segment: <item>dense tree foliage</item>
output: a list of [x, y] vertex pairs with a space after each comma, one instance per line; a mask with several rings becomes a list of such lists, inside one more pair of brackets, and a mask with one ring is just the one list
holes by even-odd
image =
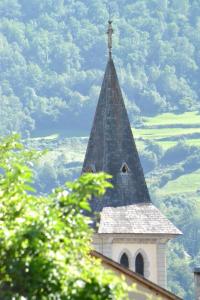
[[[78, 128], [81, 122], [87, 128], [91, 121], [92, 116], [90, 112], [94, 110], [106, 61], [106, 47], [105, 34], [108, 17], [108, 1], [82, 1], [62, 0], [56, 1], [46, 0], [42, 1], [34, 0], [0, 0], [0, 51], [1, 113], [4, 118], [0, 125], [0, 132], [4, 134], [14, 129], [19, 131], [26, 135], [34, 129], [38, 132], [48, 127], [48, 131], [65, 128], [71, 124]], [[140, 114], [152, 115], [165, 111], [184, 111], [198, 108], [198, 104], [200, 90], [199, 81], [200, 47], [199, 33], [200, 27], [200, 2], [193, 0], [160, 0], [138, 0], [134, 1], [124, 0], [111, 3], [115, 29], [113, 53], [130, 116], [131, 122], [137, 122]]]
[[102, 196], [106, 188], [111, 187], [110, 183], [106, 181], [110, 176], [103, 174], [85, 174], [79, 180], [68, 184], [66, 189], [57, 188], [49, 197], [40, 197], [35, 194], [31, 184], [32, 172], [27, 161], [33, 158], [34, 153], [25, 150], [14, 136], [0, 141], [0, 204], [1, 208], [0, 219], [1, 228], [0, 233], [0, 287], [0, 298], [5, 300], [18, 299], [66, 299], [88, 300], [127, 299], [127, 288], [123, 280], [104, 270], [100, 263], [90, 256], [91, 238], [92, 231], [89, 227], [89, 218], [82, 213], [90, 210], [89, 201], [93, 195], [98, 197]]

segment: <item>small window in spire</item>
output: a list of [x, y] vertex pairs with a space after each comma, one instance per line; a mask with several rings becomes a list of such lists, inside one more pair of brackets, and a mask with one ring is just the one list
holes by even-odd
[[122, 167], [121, 168], [121, 172], [124, 174], [128, 173], [129, 169], [126, 163], [123, 163]]
[[123, 267], [128, 268], [129, 268], [129, 261], [128, 257], [126, 253], [123, 253], [120, 259], [120, 263]]
[[84, 173], [95, 173], [94, 167], [90, 166], [84, 168]]

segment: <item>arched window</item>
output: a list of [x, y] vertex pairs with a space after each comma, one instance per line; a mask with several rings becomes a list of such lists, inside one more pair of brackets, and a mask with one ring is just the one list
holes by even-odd
[[135, 269], [136, 273], [140, 274], [140, 275], [144, 276], [144, 260], [142, 255], [140, 254], [142, 253], [138, 253], [135, 260]]
[[129, 261], [128, 257], [126, 253], [123, 253], [120, 259], [120, 263], [123, 267], [128, 268], [129, 268]]
[[121, 168], [121, 171], [123, 174], [128, 173], [129, 169], [127, 164], [125, 163], [124, 162]]

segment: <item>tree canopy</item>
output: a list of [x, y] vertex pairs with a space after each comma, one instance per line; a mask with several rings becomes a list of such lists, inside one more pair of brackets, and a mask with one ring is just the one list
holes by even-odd
[[[3, 118], [0, 125], [0, 133], [5, 134], [15, 129], [26, 135], [34, 130], [38, 132], [47, 127], [50, 132], [53, 128], [61, 130], [72, 125], [77, 128], [84, 119], [84, 129], [89, 127], [97, 99], [106, 62], [106, 31], [108, 16], [108, 1], [83, 1], [61, 0], [57, 1], [47, 0], [43, 1], [33, 0], [2, 0], [0, 4], [0, 53], [1, 111]], [[129, 0], [125, 0], [111, 3], [115, 31], [113, 47], [113, 53], [125, 99], [129, 107], [130, 120], [136, 124], [140, 115], [155, 115], [162, 112], [171, 111], [180, 112], [199, 108], [199, 75], [200, 51], [199, 32], [200, 20], [199, 16], [200, 8], [199, 1], [195, 0], [163, 0], [137, 0], [133, 2]]]
[[34, 157], [34, 153], [23, 149], [22, 144], [13, 136], [0, 141], [0, 205], [1, 209], [0, 216], [0, 237], [1, 241], [0, 248], [0, 299], [6, 299], [70, 299], [88, 300], [127, 299], [126, 286], [123, 280], [104, 270], [100, 263], [90, 256], [92, 230], [89, 226], [90, 219], [82, 213], [90, 210], [89, 201], [92, 196], [102, 196], [106, 188], [110, 188], [111, 184], [106, 180], [110, 176], [103, 174], [85, 174], [73, 183], [68, 183], [65, 189], [59, 188], [47, 197], [35, 195], [31, 184], [32, 172], [26, 161]]

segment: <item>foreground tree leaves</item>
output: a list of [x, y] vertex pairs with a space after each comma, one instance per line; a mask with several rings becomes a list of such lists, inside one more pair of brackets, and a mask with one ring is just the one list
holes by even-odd
[[105, 174], [85, 174], [73, 183], [67, 184], [67, 189], [58, 188], [50, 196], [37, 196], [31, 186], [33, 174], [29, 166], [29, 161], [38, 155], [30, 151], [26, 151], [20, 143], [17, 136], [12, 136], [0, 141], [0, 148], [0, 275], [0, 299], [78, 299], [82, 300], [115, 299], [127, 299], [127, 287], [123, 280], [106, 271], [101, 267], [100, 262], [90, 257], [90, 248], [92, 231], [89, 226], [90, 219], [82, 213], [90, 210], [89, 201], [92, 196], [100, 197], [111, 184], [106, 180], [110, 177]]

